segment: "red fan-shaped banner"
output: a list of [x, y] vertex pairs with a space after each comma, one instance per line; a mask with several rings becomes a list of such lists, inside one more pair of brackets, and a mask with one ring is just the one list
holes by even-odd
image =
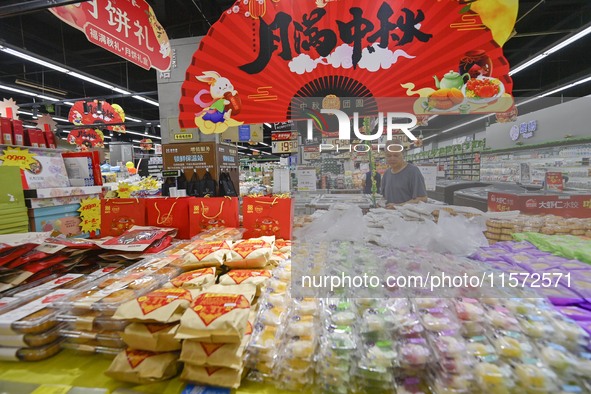
[[112, 126], [107, 126], [107, 130], [123, 133], [125, 132], [125, 126], [119, 123], [124, 123], [125, 115], [120, 106], [116, 104], [112, 105], [105, 101], [94, 100], [86, 102], [82, 101], [78, 101], [71, 107], [68, 118], [70, 122], [76, 125], [91, 125], [99, 123], [102, 124], [116, 124]]
[[[418, 115], [505, 112], [511, 105], [512, 81], [508, 74], [510, 66], [503, 55], [502, 46], [512, 32], [517, 12], [517, 0], [380, 0], [371, 2], [358, 0], [242, 0], [237, 2], [212, 27], [193, 56], [182, 87], [179, 121], [181, 127], [199, 127], [202, 133], [220, 133], [228, 127], [244, 123], [279, 122], [287, 120], [292, 100], [299, 97], [398, 97], [407, 99], [408, 111]], [[389, 111], [381, 105], [378, 101], [379, 111]]]
[[80, 150], [84, 151], [88, 150], [92, 148], [104, 148], [104, 136], [102, 132], [98, 129], [88, 129], [74, 129], [69, 133], [67, 138], [67, 142], [73, 145], [77, 145]]

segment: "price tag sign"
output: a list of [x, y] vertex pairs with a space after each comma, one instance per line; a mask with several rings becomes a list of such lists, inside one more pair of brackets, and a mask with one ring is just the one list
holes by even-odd
[[23, 149], [17, 148], [7, 147], [0, 156], [0, 160], [2, 161], [2, 165], [7, 166], [14, 166], [18, 167], [22, 170], [31, 170], [31, 165], [37, 163], [37, 161], [34, 157], [35, 155], [30, 153], [28, 149]]
[[272, 153], [293, 153], [298, 151], [298, 144], [297, 140], [291, 140], [289, 141], [272, 141]]
[[80, 207], [78, 210], [80, 213], [82, 231], [90, 233], [91, 232], [100, 230], [101, 218], [101, 201], [97, 198], [88, 198], [81, 200]]

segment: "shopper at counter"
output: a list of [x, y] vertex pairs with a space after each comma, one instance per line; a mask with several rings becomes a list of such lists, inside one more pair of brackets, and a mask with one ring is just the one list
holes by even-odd
[[427, 202], [427, 193], [424, 178], [418, 168], [413, 164], [407, 163], [404, 159], [402, 152], [394, 152], [386, 151], [385, 155], [387, 164], [390, 168], [383, 174], [381, 182], [381, 193], [387, 201], [386, 208], [392, 208], [396, 205], [410, 203]]

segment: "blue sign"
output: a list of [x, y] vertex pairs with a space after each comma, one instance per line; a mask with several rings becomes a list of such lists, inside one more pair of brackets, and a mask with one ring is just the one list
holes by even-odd
[[239, 127], [238, 125], [239, 142], [246, 142], [250, 141], [251, 137], [250, 130], [250, 125], [240, 125]]
[[182, 394], [230, 394], [231, 390], [227, 388], [223, 388], [207, 386], [203, 386], [191, 384], [187, 384], [183, 390]]

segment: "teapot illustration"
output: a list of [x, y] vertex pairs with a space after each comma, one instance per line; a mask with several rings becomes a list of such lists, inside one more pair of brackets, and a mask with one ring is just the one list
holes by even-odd
[[469, 73], [461, 74], [452, 70], [451, 70], [442, 77], [441, 82], [436, 75], [434, 76], [435, 84], [438, 89], [448, 89], [455, 88], [459, 89], [463, 86], [464, 82], [464, 77], [468, 77], [470, 79]]

